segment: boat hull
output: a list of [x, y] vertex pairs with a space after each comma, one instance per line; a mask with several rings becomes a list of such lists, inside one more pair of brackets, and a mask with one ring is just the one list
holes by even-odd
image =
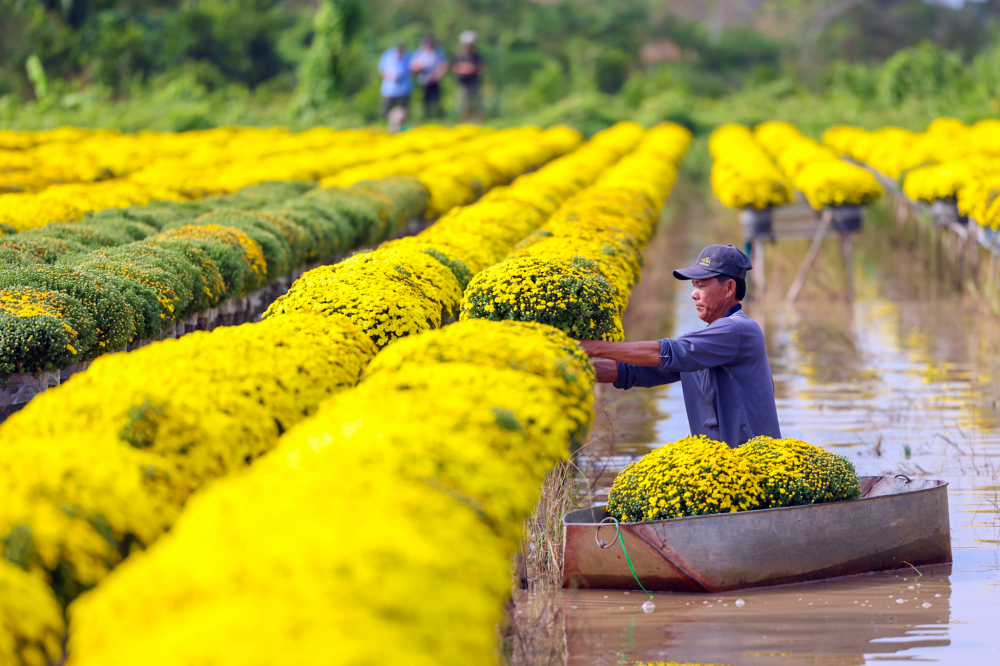
[[[861, 477], [862, 499], [814, 505], [621, 524], [620, 534], [640, 582], [650, 591], [709, 593], [810, 581], [898, 568], [951, 562], [947, 485], [944, 481], [908, 480], [890, 477]], [[598, 524], [607, 516], [603, 506], [572, 511], [564, 516], [564, 588], [607, 589], [639, 589], [618, 543], [602, 549], [597, 538], [610, 545], [618, 530], [613, 523]]]

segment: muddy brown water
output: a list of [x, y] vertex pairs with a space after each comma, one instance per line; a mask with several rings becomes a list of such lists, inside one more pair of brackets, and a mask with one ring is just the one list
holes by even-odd
[[[951, 279], [928, 266], [925, 249], [909, 241], [887, 218], [887, 210], [875, 210], [855, 243], [855, 299], [851, 303], [842, 295], [845, 275], [833, 240], [827, 242], [814, 274], [794, 309], [782, 300], [809, 243], [789, 240], [767, 248], [768, 293], [745, 302], [747, 312], [765, 328], [783, 435], [799, 438], [850, 457], [860, 474], [905, 474], [948, 481], [954, 563], [721, 595], [654, 594], [655, 611], [645, 614], [640, 605], [649, 598], [639, 592], [565, 591], [558, 593], [568, 664], [616, 664], [648, 660], [735, 664], [859, 664], [906, 661], [948, 664], [1000, 664], [1000, 315], [991, 313], [973, 291], [956, 289]], [[663, 227], [647, 248], [643, 281], [634, 292], [624, 323], [629, 340], [675, 336], [701, 327], [687, 288], [671, 279], [670, 268], [689, 263], [705, 243], [743, 241], [734, 214], [721, 208], [698, 188], [682, 183], [665, 215]], [[580, 463], [593, 478], [598, 502], [618, 469], [655, 447], [689, 434], [679, 385], [653, 389], [599, 390], [599, 423]]]

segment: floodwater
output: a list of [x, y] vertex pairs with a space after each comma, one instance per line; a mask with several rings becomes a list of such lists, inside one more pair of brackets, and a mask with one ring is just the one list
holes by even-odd
[[[649, 598], [640, 592], [565, 591], [559, 594], [569, 665], [672, 661], [731, 664], [859, 664], [912, 661], [946, 664], [1000, 664], [1000, 320], [976, 296], [928, 267], [922, 249], [876, 212], [854, 244], [855, 298], [851, 302], [843, 292], [846, 276], [834, 240], [829, 240], [795, 308], [784, 305], [783, 297], [808, 246], [808, 241], [782, 241], [767, 248], [767, 294], [750, 299], [745, 308], [765, 329], [783, 435], [800, 438], [849, 457], [861, 475], [907, 475], [948, 481], [954, 563], [721, 595], [655, 594], [653, 613], [644, 613], [640, 605]], [[674, 336], [701, 327], [686, 287], [671, 279], [669, 268], [689, 263], [705, 243], [743, 241], [733, 214], [718, 207], [703, 193], [682, 183], [665, 217], [664, 226], [647, 248], [643, 283], [636, 288], [624, 323], [629, 340]], [[679, 385], [624, 392], [606, 389], [599, 392], [599, 425], [581, 463], [594, 477], [598, 502], [618, 469], [655, 447], [689, 434]]]

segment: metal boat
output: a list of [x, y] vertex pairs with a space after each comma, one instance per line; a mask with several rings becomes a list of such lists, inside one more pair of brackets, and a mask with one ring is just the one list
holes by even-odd
[[617, 538], [622, 540], [638, 578], [646, 589], [653, 591], [708, 593], [803, 582], [905, 567], [945, 563], [952, 560], [946, 481], [913, 479], [902, 476], [859, 476], [862, 494], [858, 500], [631, 523], [611, 523], [603, 505], [569, 512], [564, 517], [563, 588], [635, 590], [638, 586]]

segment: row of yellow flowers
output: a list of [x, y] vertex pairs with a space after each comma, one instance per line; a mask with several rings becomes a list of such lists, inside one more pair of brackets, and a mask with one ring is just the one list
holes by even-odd
[[826, 146], [804, 135], [789, 123], [771, 121], [759, 124], [754, 129], [754, 137], [772, 157], [796, 189], [802, 192], [812, 207], [816, 209], [828, 206], [865, 205], [879, 198], [883, 191], [876, 178], [863, 168], [846, 162]]
[[[255, 183], [273, 180], [319, 180], [344, 169], [461, 142], [491, 131], [471, 126], [448, 128], [425, 126], [393, 137], [364, 130], [331, 131], [323, 128], [292, 135], [280, 129], [228, 128], [197, 133], [120, 135], [114, 140], [101, 134], [95, 135], [91, 152], [112, 166], [101, 167], [109, 179], [55, 182], [37, 191], [15, 192], [19, 172], [26, 178], [47, 171], [77, 168], [79, 162], [72, 149], [53, 141], [31, 150], [43, 152], [34, 159], [45, 161], [33, 170], [16, 170], [17, 160], [25, 158], [17, 151], [0, 152], [0, 182], [8, 182], [0, 195], [0, 222], [19, 230], [36, 228], [52, 222], [79, 220], [86, 212], [140, 205], [156, 200], [182, 200], [232, 192]], [[124, 151], [129, 167], [113, 165], [117, 156]], [[131, 153], [119, 149], [122, 142], [137, 150]], [[110, 143], [102, 153], [102, 143]]]
[[567, 455], [570, 433], [578, 426], [563, 409], [590, 413], [592, 372], [578, 345], [566, 335], [546, 326], [509, 322], [463, 322], [408, 339], [385, 350], [387, 361], [371, 365], [362, 384], [323, 403], [316, 414], [283, 437], [277, 449], [256, 462], [247, 473], [220, 480], [190, 502], [172, 530], [149, 551], [137, 554], [96, 589], [70, 607], [69, 659], [79, 666], [143, 663], [284, 664], [361, 664], [370, 661], [373, 648], [386, 663], [492, 665], [496, 631], [511, 584], [510, 559], [518, 546], [521, 526], [534, 505], [544, 472]]
[[[0, 572], [13, 581], [5, 586], [0, 581], [0, 646], [7, 645], [28, 664], [59, 656], [52, 637], [64, 632], [59, 614], [50, 612], [101, 580], [128, 554], [151, 543], [172, 525], [189, 495], [209, 480], [242, 467], [275, 445], [280, 434], [314, 411], [321, 399], [358, 381], [361, 370], [376, 352], [372, 330], [357, 327], [365, 318], [339, 316], [335, 309], [272, 316], [262, 323], [195, 334], [130, 353], [101, 357], [89, 370], [39, 398], [0, 427], [6, 445], [0, 452], [0, 483], [7, 501], [0, 510], [0, 532], [6, 558], [20, 566]], [[639, 127], [620, 127], [597, 138], [576, 153], [526, 177], [538, 185], [567, 176], [578, 178], [577, 189], [598, 176], [596, 161], [614, 161], [638, 141]], [[385, 251], [401, 260], [381, 262], [391, 274], [408, 277], [419, 290], [452, 280], [455, 306], [461, 293], [453, 273], [430, 254], [403, 247]], [[5, 595], [26, 588], [49, 601], [36, 604], [23, 622], [6, 622], [7, 610], [21, 606]], [[478, 232], [480, 244], [492, 237], [505, 253], [518, 239], [506, 240], [507, 218], [487, 216]], [[397, 297], [378, 284], [367, 284], [369, 318], [384, 310], [397, 313]], [[571, 195], [573, 187], [560, 183], [534, 192], [516, 184], [508, 188], [521, 200], [536, 200], [543, 209], [555, 192]], [[555, 153], [576, 134], [562, 129], [551, 131]], [[525, 150], [536, 155], [539, 136]], [[472, 227], [473, 214], [465, 215], [466, 227]], [[468, 208], [492, 207], [484, 202]], [[325, 483], [338, 485], [334, 476]]]
[[864, 169], [844, 161], [831, 149], [804, 135], [789, 123], [770, 121], [756, 125], [752, 131], [742, 125], [728, 124], [717, 128], [710, 139], [710, 150], [715, 160], [712, 173], [713, 190], [720, 201], [731, 207], [762, 209], [789, 203], [794, 199], [793, 190], [801, 191], [812, 207], [818, 209], [829, 206], [862, 205], [869, 203], [881, 196], [882, 190], [876, 178]]
[[[547, 210], [593, 182], [601, 171], [635, 146], [644, 130], [634, 123], [622, 123], [600, 133], [581, 148], [538, 171], [518, 178], [511, 186], [494, 191], [474, 205], [452, 211], [427, 230], [413, 237], [387, 243], [374, 252], [358, 255], [346, 261], [307, 272], [265, 313], [265, 317], [292, 312], [331, 312], [346, 315], [367, 332], [381, 349], [398, 338], [441, 326], [457, 317], [462, 291], [471, 276], [501, 260], [521, 240], [534, 231], [548, 218]], [[566, 129], [549, 130], [565, 136]]]
[[322, 127], [295, 134], [281, 128], [248, 128], [225, 127], [208, 130], [173, 133], [142, 132], [129, 134], [114, 130], [73, 129], [72, 133], [59, 130], [41, 133], [8, 131], [3, 134], [12, 139], [23, 133], [30, 143], [32, 135], [39, 141], [33, 145], [16, 146], [0, 135], [0, 192], [37, 192], [57, 183], [87, 183], [132, 175], [158, 162], [182, 161], [192, 167], [216, 166], [223, 169], [237, 159], [266, 159], [273, 156], [334, 147], [361, 147], [385, 141], [390, 136], [369, 130], [338, 130]]
[[900, 182], [903, 193], [912, 200], [928, 204], [940, 201], [956, 203], [961, 213], [974, 218], [979, 224], [1000, 230], [1000, 120], [990, 119], [980, 121], [971, 126], [953, 118], [940, 118], [930, 123], [926, 131], [916, 132], [896, 127], [888, 127], [872, 131], [850, 126], [835, 126], [824, 132], [824, 142], [840, 153], [871, 167], [888, 179]]
[[[590, 424], [592, 371], [581, 350], [564, 332], [536, 323], [471, 320], [394, 341], [368, 367], [361, 385], [322, 404], [317, 414], [295, 428], [245, 475], [229, 477], [192, 500], [171, 532], [148, 552], [137, 556], [71, 608], [70, 656], [76, 664], [123, 664], [141, 655], [155, 663], [210, 661], [214, 663], [361, 663], [379, 639], [381, 659], [417, 664], [493, 664], [495, 628], [510, 588], [509, 562], [545, 471], [567, 455], [570, 440]], [[503, 203], [508, 213], [529, 205], [543, 221], [552, 205], [572, 197], [571, 187], [543, 186], [559, 175], [574, 174], [578, 190], [597, 181], [574, 209], [589, 216], [578, 221], [590, 231], [607, 234], [612, 215], [596, 203], [600, 197], [617, 212], [620, 198], [662, 196], [670, 189], [675, 171], [660, 166], [651, 156], [682, 153], [689, 137], [675, 130], [682, 143], [663, 150], [670, 129], [649, 132], [636, 153], [619, 161], [616, 157], [639, 141], [639, 128], [622, 124], [575, 153], [442, 220], [460, 234], [452, 246], [445, 231], [388, 247], [365, 265], [383, 262], [430, 292], [443, 274], [403, 261], [425, 250], [461, 252], [476, 267], [517, 242], [491, 210]], [[336, 286], [337, 280], [306, 275], [297, 300], [300, 310], [340, 312], [356, 317], [370, 305], [346, 310], [318, 300]], [[622, 233], [638, 233], [644, 241], [653, 228], [649, 219], [617, 219]], [[424, 308], [425, 316], [452, 301], [440, 297]], [[601, 173], [592, 166], [600, 155], [613, 165]], [[333, 516], [342, 516], [337, 529], [317, 529]], [[275, 309], [268, 320], [290, 316]], [[575, 220], [557, 215], [553, 221], [569, 224]], [[462, 631], [442, 633], [441, 627], [462, 627]], [[544, 195], [534, 199], [530, 182]], [[475, 208], [490, 213], [477, 219]]]
[[724, 205], [739, 209], [753, 208], [762, 209], [788, 204], [794, 200], [794, 193], [790, 182], [756, 140], [748, 127], [730, 122], [714, 130], [709, 139], [709, 151], [713, 158], [711, 181], [713, 192]]

